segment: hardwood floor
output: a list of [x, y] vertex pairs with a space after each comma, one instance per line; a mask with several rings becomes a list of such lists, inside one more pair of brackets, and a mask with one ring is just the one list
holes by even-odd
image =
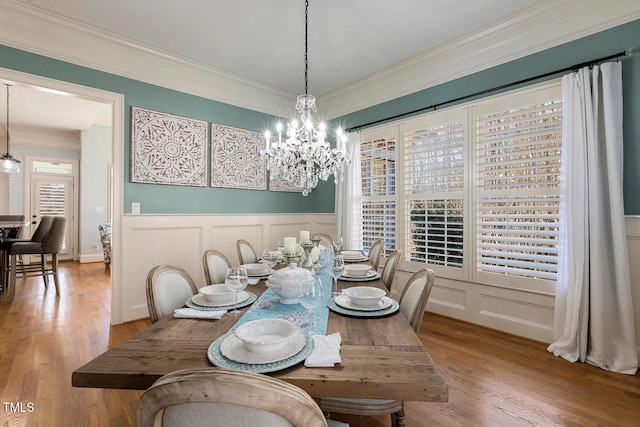
[[[610, 373], [586, 364], [572, 364], [549, 354], [543, 344], [427, 313], [423, 321], [420, 337], [450, 386], [449, 403], [406, 403], [407, 426], [640, 426], [640, 375], [632, 376]], [[101, 263], [87, 264], [61, 263], [61, 297], [56, 298], [53, 285], [45, 291], [41, 278], [19, 279], [14, 304], [0, 306], [0, 326], [3, 333], [0, 339], [0, 426], [134, 426], [136, 405], [141, 391], [72, 388], [70, 379], [72, 371], [114, 345], [133, 336], [150, 324], [145, 320], [109, 327], [110, 292], [108, 272]], [[354, 427], [381, 427], [390, 425], [388, 417], [346, 417], [333, 414], [336, 419], [347, 421]]]

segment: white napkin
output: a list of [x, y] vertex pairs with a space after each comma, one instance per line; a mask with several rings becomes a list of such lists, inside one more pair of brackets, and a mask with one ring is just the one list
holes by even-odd
[[341, 363], [342, 360], [340, 355], [341, 341], [341, 336], [339, 332], [337, 332], [327, 336], [317, 335], [313, 335], [314, 343], [314, 351], [309, 355], [305, 361], [305, 366], [310, 367], [333, 367], [335, 363]]
[[205, 319], [219, 319], [226, 314], [227, 310], [206, 311], [202, 310], [198, 310], [190, 308], [180, 308], [174, 310], [174, 318], [182, 318]]
[[261, 279], [257, 278], [249, 278], [248, 280], [248, 284], [251, 285], [256, 285], [259, 281]]

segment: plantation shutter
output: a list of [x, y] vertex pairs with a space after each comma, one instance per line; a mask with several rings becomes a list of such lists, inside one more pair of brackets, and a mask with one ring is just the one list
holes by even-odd
[[363, 250], [368, 251], [375, 240], [383, 238], [385, 244], [385, 255], [396, 246], [396, 179], [395, 175], [396, 159], [396, 140], [394, 136], [361, 141], [362, 191], [363, 201], [362, 199]]
[[561, 99], [545, 98], [537, 94], [530, 95], [540, 98], [531, 103], [522, 103], [499, 110], [489, 103], [478, 110], [477, 125], [476, 189], [477, 215], [477, 271], [482, 272], [513, 275], [537, 279], [555, 280], [557, 270], [560, 170], [561, 161], [562, 105]]
[[463, 242], [464, 186], [465, 166], [464, 161], [465, 143], [466, 115], [463, 111], [453, 114], [449, 113], [430, 116], [426, 127], [405, 132], [405, 150], [404, 167], [406, 215], [405, 225], [406, 258], [410, 261], [459, 268], [463, 267]]

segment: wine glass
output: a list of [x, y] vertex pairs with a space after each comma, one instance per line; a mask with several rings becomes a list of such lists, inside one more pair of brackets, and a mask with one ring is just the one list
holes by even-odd
[[314, 276], [306, 278], [300, 283], [298, 290], [298, 302], [308, 311], [310, 320], [310, 330], [313, 331], [314, 325], [314, 310], [322, 303], [324, 296], [324, 290], [320, 276]]
[[340, 295], [338, 288], [338, 278], [344, 273], [345, 267], [344, 260], [342, 255], [336, 255], [334, 258], [331, 271], [331, 275], [334, 279], [335, 285], [332, 291], [332, 295], [335, 296]]
[[333, 238], [333, 245], [336, 247], [337, 251], [340, 251], [343, 244], [343, 237], [340, 235], [334, 235]]
[[270, 250], [264, 250], [262, 256], [262, 263], [265, 264], [268, 268], [270, 270], [275, 266], [278, 260], [278, 254], [276, 251]]
[[239, 292], [245, 289], [248, 283], [248, 276], [245, 267], [242, 266], [238, 267], [228, 268], [225, 278], [225, 284], [228, 289], [234, 293], [235, 300], [234, 309], [231, 314], [236, 317], [238, 316], [238, 312], [237, 308], [238, 302], [238, 296]]

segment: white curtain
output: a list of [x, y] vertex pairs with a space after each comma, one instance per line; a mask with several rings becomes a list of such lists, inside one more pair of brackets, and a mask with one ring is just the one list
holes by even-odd
[[351, 163], [345, 166], [344, 181], [340, 182], [336, 185], [335, 202], [335, 214], [336, 232], [344, 237], [343, 248], [350, 249], [361, 249], [362, 241], [362, 220], [361, 216], [362, 206], [362, 190], [360, 148], [360, 134], [357, 132], [347, 134], [348, 139], [347, 146], [351, 160]]
[[554, 325], [554, 342], [548, 347], [549, 351], [572, 362], [578, 361], [587, 362], [604, 369], [634, 375], [638, 367], [624, 216], [623, 189], [622, 73], [620, 63], [616, 62], [583, 69], [563, 77], [563, 146], [561, 184], [560, 239]]

